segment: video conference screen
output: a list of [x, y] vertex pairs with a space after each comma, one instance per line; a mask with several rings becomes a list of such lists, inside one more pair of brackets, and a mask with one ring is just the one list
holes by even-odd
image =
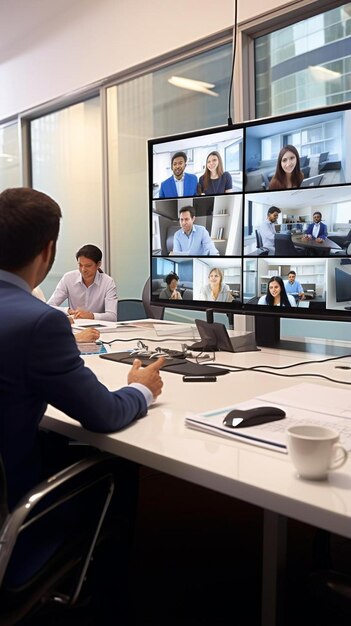
[[149, 171], [151, 254], [151, 302], [163, 305], [251, 313], [275, 313], [284, 316], [351, 320], [351, 102], [343, 105], [302, 113], [152, 140], [148, 141]]

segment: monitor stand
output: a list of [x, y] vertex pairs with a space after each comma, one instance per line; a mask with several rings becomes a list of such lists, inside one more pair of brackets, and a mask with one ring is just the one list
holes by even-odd
[[312, 341], [306, 342], [296, 340], [280, 339], [280, 317], [265, 315], [257, 315], [255, 318], [255, 333], [257, 345], [261, 347], [267, 347], [306, 352], [320, 354], [324, 354], [330, 356], [341, 356], [350, 354], [350, 348], [319, 343], [313, 343]]

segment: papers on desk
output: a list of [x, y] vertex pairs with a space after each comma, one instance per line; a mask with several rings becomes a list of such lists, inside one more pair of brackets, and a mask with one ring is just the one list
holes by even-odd
[[[348, 390], [326, 387], [310, 384], [302, 384], [259, 396], [250, 401], [222, 408], [186, 418], [185, 422], [188, 427], [228, 438], [234, 439], [254, 445], [286, 453], [286, 429], [290, 426], [302, 423], [312, 423], [333, 428], [339, 432], [341, 443], [351, 453], [351, 417], [350, 394]], [[277, 406], [286, 412], [285, 419], [257, 426], [235, 429], [223, 425], [223, 420], [226, 414], [233, 408], [246, 409], [264, 405], [269, 406]]]

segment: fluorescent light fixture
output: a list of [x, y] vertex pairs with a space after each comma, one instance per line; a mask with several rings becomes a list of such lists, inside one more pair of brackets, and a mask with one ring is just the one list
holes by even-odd
[[341, 77], [341, 73], [333, 71], [321, 66], [309, 66], [309, 70], [310, 70], [312, 74], [314, 79], [318, 81], [323, 82], [334, 80], [335, 80]]
[[185, 78], [183, 77], [173, 76], [167, 80], [169, 83], [180, 88], [186, 89], [218, 97], [219, 94], [210, 90], [216, 85], [209, 83], [192, 79]]

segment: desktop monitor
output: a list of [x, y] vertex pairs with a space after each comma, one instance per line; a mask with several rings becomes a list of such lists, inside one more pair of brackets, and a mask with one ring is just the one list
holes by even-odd
[[[151, 303], [155, 305], [253, 315], [260, 317], [287, 317], [308, 319], [351, 320], [350, 312], [335, 298], [336, 282], [335, 262], [349, 257], [340, 243], [350, 230], [351, 210], [351, 102], [337, 106], [159, 138], [148, 140], [150, 232]], [[296, 277], [292, 285], [291, 273]]]
[[344, 306], [345, 310], [351, 311], [351, 274], [347, 272], [336, 267], [335, 270], [335, 296], [336, 302], [341, 303], [349, 302], [350, 304], [349, 306]]

